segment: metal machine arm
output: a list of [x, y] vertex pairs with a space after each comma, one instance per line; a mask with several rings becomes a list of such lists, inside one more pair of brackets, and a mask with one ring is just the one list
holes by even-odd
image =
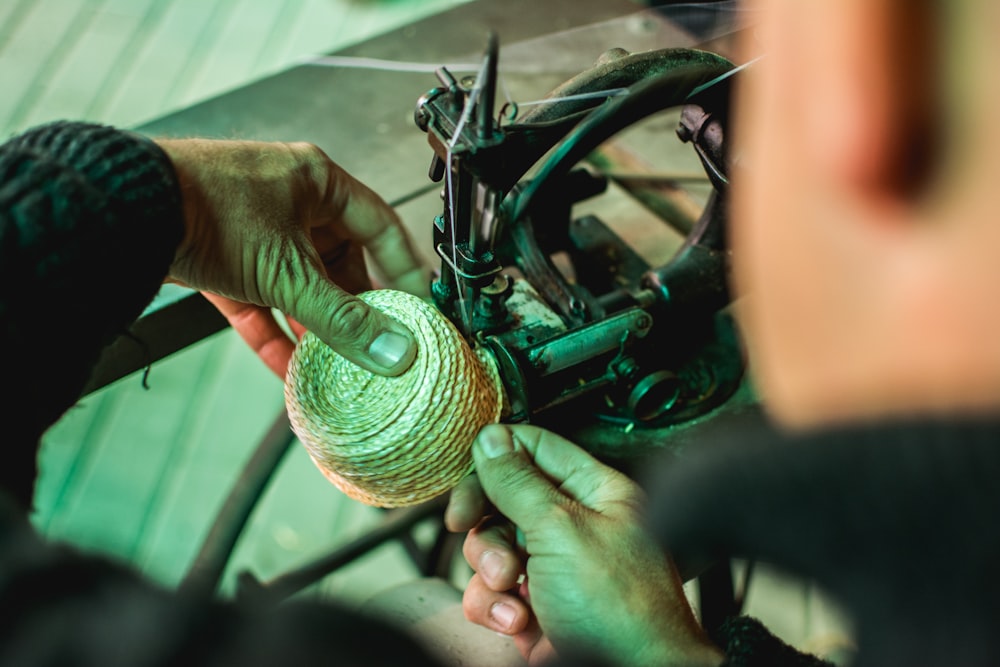
[[[434, 243], [443, 265], [431, 288], [437, 305], [472, 342], [488, 346], [496, 356], [512, 407], [509, 421], [531, 421], [551, 427], [599, 453], [629, 456], [662, 439], [662, 430], [713, 409], [734, 392], [742, 376], [742, 357], [732, 324], [722, 312], [730, 300], [727, 288], [728, 254], [725, 241], [725, 191], [728, 183], [725, 145], [730, 61], [714, 54], [692, 49], [667, 49], [632, 55], [619, 50], [606, 53], [594, 68], [563, 84], [549, 95], [550, 102], [512, 123], [493, 118], [499, 45], [492, 35], [476, 82], [459, 82], [443, 67], [436, 73], [442, 84], [419, 99], [414, 117], [434, 150], [430, 178], [445, 182], [443, 213], [434, 220]], [[648, 267], [609, 227], [595, 217], [572, 218], [573, 204], [606, 191], [608, 180], [577, 165], [615, 134], [659, 111], [682, 106], [678, 136], [693, 145], [715, 190], [701, 217], [674, 258], [662, 267]], [[557, 267], [552, 255], [563, 252], [572, 259], [571, 275]], [[579, 417], [567, 419], [567, 405], [577, 414], [593, 415], [582, 430]], [[548, 157], [528, 179], [524, 177], [546, 153]]]

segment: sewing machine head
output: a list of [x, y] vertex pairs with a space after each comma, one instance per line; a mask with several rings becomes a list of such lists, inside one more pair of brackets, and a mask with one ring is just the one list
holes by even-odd
[[[436, 72], [441, 84], [419, 99], [414, 118], [435, 151], [429, 177], [443, 183], [443, 213], [434, 220], [434, 244], [442, 266], [431, 287], [436, 305], [471, 342], [489, 347], [497, 359], [511, 405], [508, 421], [530, 421], [550, 428], [605, 456], [625, 458], [662, 444], [668, 431], [713, 411], [735, 393], [743, 375], [743, 358], [734, 326], [726, 311], [728, 255], [725, 239], [725, 195], [729, 171], [725, 143], [731, 63], [716, 54], [687, 48], [632, 54], [617, 50], [603, 54], [596, 66], [551, 91], [548, 102], [519, 117], [506, 104], [499, 119], [494, 114], [499, 46], [492, 35], [476, 79], [457, 80], [445, 67]], [[573, 217], [575, 204], [606, 192], [609, 177], [580, 165], [612, 136], [655, 113], [672, 108], [681, 110], [677, 136], [692, 146], [713, 189], [699, 218], [686, 230], [684, 242], [665, 265], [651, 266], [602, 219], [591, 215]]]

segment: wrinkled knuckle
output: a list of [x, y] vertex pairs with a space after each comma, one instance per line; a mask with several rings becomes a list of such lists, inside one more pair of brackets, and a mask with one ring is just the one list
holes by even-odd
[[[506, 489], [519, 488], [532, 482], [532, 472], [523, 465], [497, 465], [494, 477], [494, 483]], [[510, 458], [510, 453], [506, 455]]]
[[320, 199], [324, 200], [332, 193], [337, 193], [341, 171], [329, 156], [318, 146], [309, 142], [290, 142], [285, 144], [299, 170], [320, 194]]
[[335, 305], [328, 315], [331, 328], [336, 336], [356, 336], [364, 338], [364, 334], [369, 334], [374, 324], [374, 319], [368, 305], [356, 298], [345, 298], [339, 303]]
[[324, 151], [314, 144], [309, 142], [300, 141], [288, 142], [285, 145], [295, 158], [300, 162], [311, 165], [316, 165], [325, 164], [329, 159]]

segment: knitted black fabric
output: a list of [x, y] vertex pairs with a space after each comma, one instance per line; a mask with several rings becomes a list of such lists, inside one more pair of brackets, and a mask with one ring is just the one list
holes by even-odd
[[0, 595], [0, 665], [22, 667], [68, 665], [115, 667], [185, 665], [261, 667], [265, 665], [411, 665], [426, 667], [436, 664], [411, 640], [382, 623], [330, 605], [298, 601], [266, 614], [219, 603], [185, 598], [156, 587], [119, 564], [46, 543], [33, 532], [25, 512], [35, 477], [35, 448], [42, 433], [76, 401], [103, 346], [128, 327], [157, 292], [182, 237], [183, 223], [178, 183], [169, 159], [155, 144], [137, 135], [98, 125], [60, 122], [39, 127], [0, 146], [0, 317], [6, 360], [4, 461], [0, 471]]
[[7, 443], [0, 481], [25, 507], [30, 500], [35, 470], [35, 448], [43, 431], [77, 400], [103, 347], [129, 326], [156, 293], [184, 233], [179, 188], [170, 160], [155, 144], [134, 134], [95, 124], [59, 122], [38, 127], [0, 146], [0, 343], [6, 353], [4, 419]]
[[721, 425], [704, 437], [701, 450], [679, 463], [665, 461], [644, 483], [652, 492], [651, 524], [664, 544], [680, 558], [701, 562], [724, 556], [757, 558], [818, 582], [843, 605], [856, 625], [858, 649], [855, 665], [915, 664], [1000, 665], [1000, 645], [995, 630], [1000, 622], [1000, 580], [995, 573], [1000, 557], [1000, 483], [1000, 424], [991, 420], [920, 420], [860, 425], [796, 436], [781, 435], [762, 422]]
[[115, 563], [42, 542], [31, 530], [19, 509], [4, 506], [0, 498], [0, 667], [134, 667], [138, 666], [257, 667], [326, 665], [349, 667], [441, 666], [411, 639], [380, 621], [362, 616], [352, 610], [312, 601], [293, 601], [277, 609], [260, 612], [223, 603], [187, 598], [153, 585]]
[[821, 660], [817, 657], [799, 652], [775, 636], [757, 619], [745, 616], [727, 619], [714, 633], [727, 658], [725, 667], [833, 667], [833, 663]]
[[[757, 619], [745, 616], [727, 619], [714, 634], [717, 644], [724, 650], [726, 657], [724, 667], [834, 667], [832, 663], [823, 660], [815, 656], [798, 651], [774, 635]], [[561, 655], [553, 667], [622, 667], [607, 661], [591, 652], [571, 653]]]

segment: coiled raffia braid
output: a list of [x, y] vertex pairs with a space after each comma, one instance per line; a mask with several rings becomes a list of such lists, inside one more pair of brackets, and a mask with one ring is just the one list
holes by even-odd
[[482, 425], [499, 421], [504, 403], [503, 387], [492, 355], [484, 350], [473, 351], [453, 325], [434, 306], [411, 294], [382, 288], [361, 294], [360, 298], [399, 321], [414, 334], [418, 350], [412, 366], [397, 378], [375, 375], [340, 356], [309, 332], [297, 344], [285, 382], [285, 400], [291, 427], [321, 472], [346, 495], [367, 504], [380, 507], [400, 507], [422, 503], [451, 489], [472, 469], [471, 444]]

